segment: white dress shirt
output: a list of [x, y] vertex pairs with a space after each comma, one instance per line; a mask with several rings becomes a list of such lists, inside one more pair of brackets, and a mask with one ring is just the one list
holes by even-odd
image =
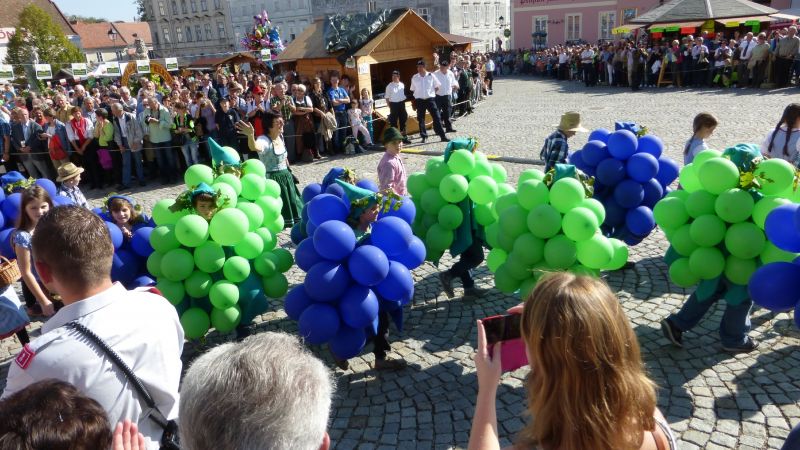
[[751, 57], [753, 48], [758, 44], [754, 38], [749, 41], [745, 39], [739, 43], [740, 53], [739, 59], [742, 61], [747, 61]]
[[385, 98], [387, 102], [403, 102], [406, 100], [404, 83], [400, 82], [391, 82], [386, 86]]
[[584, 50], [581, 54], [581, 62], [585, 64], [588, 63], [592, 63], [595, 55], [594, 51], [590, 49], [586, 49], [588, 50]]
[[456, 78], [452, 71], [448, 70], [443, 74], [440, 70], [433, 73], [440, 85], [440, 88], [436, 95], [444, 96], [451, 95], [454, 89], [458, 89], [459, 86]]
[[431, 72], [427, 72], [423, 77], [418, 73], [413, 76], [411, 82], [411, 90], [413, 93], [415, 98], [420, 99], [427, 99], [436, 97], [437, 88], [441, 88], [440, 84], [437, 78], [433, 76]]

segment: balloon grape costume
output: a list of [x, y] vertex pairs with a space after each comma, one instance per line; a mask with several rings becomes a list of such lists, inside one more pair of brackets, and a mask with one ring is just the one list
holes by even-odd
[[[303, 284], [291, 289], [285, 298], [285, 310], [288, 316], [298, 322], [299, 333], [307, 342], [317, 345], [328, 343], [333, 354], [339, 359], [349, 359], [359, 354], [365, 346], [368, 336], [377, 332], [379, 312], [384, 311], [391, 316], [398, 328], [402, 331], [403, 307], [411, 301], [414, 291], [414, 282], [410, 272], [425, 260], [425, 245], [413, 235], [410, 224], [413, 220], [413, 210], [404, 210], [395, 194], [375, 192], [371, 182], [359, 182], [362, 187], [345, 182], [341, 178], [353, 181], [352, 172], [341, 168], [333, 168], [322, 184], [314, 183], [304, 188], [303, 195], [307, 202], [303, 211], [306, 235], [301, 234], [300, 227], [293, 228], [293, 237], [301, 238], [295, 253], [297, 265], [307, 273]], [[411, 216], [399, 217], [411, 211]]]
[[[104, 220], [109, 232], [114, 249], [114, 253], [112, 261], [111, 278], [113, 282], [119, 282], [129, 289], [138, 287], [154, 285], [156, 282], [147, 271], [147, 259], [154, 251], [149, 241], [154, 225], [151, 219], [143, 214], [141, 206], [131, 197], [112, 193], [103, 202], [102, 207], [92, 210]], [[120, 227], [115, 223], [111, 212], [109, 208], [110, 204], [115, 199], [120, 199], [128, 202], [138, 215], [131, 223], [131, 237], [126, 240]]]
[[602, 204], [591, 196], [591, 179], [582, 174], [573, 165], [558, 164], [546, 174], [538, 169], [528, 169], [521, 174], [515, 195], [510, 193], [509, 206], [498, 211], [499, 217], [498, 222], [487, 229], [487, 240], [492, 248], [487, 257], [487, 265], [495, 275], [495, 285], [500, 292], [511, 293], [518, 290], [523, 298], [532, 290], [542, 273], [546, 271], [566, 270], [598, 276], [600, 270], [617, 270], [627, 262], [628, 248], [622, 241], [602, 235], [599, 228], [606, 214]]
[[247, 34], [241, 41], [242, 45], [249, 50], [258, 52], [265, 49], [269, 50], [270, 58], [264, 62], [268, 67], [272, 68], [273, 61], [277, 59], [278, 54], [284, 50], [284, 46], [279, 34], [279, 30], [277, 26], [272, 26], [271, 22], [266, 11], [264, 9], [261, 14], [254, 16], [254, 23], [252, 31]]
[[223, 334], [239, 326], [250, 323], [255, 316], [263, 313], [268, 306], [267, 297], [278, 298], [286, 293], [289, 283], [283, 274], [293, 265], [291, 252], [276, 246], [278, 234], [282, 229], [280, 189], [277, 183], [265, 178], [265, 167], [258, 159], [252, 159], [240, 164], [239, 155], [231, 147], [219, 147], [210, 139], [216, 174], [210, 167], [198, 164], [188, 168], [184, 177], [188, 189], [176, 199], [160, 199], [153, 207], [154, 228], [150, 234], [150, 242], [154, 251], [147, 259], [147, 269], [158, 279], [157, 287], [179, 312], [186, 336], [194, 339], [203, 337], [211, 325]]
[[760, 265], [781, 261], [792, 261], [800, 248], [781, 249], [784, 232], [778, 225], [772, 224], [773, 232], [765, 234], [768, 214], [774, 209], [790, 202], [789, 197], [796, 197], [793, 188], [795, 173], [792, 164], [780, 159], [764, 160], [757, 145], [739, 144], [722, 152], [706, 150], [698, 154], [692, 163], [685, 166], [680, 173], [681, 190], [673, 191], [655, 205], [654, 212], [656, 222], [664, 231], [671, 245], [665, 257], [672, 282], [679, 286], [688, 287], [699, 283], [696, 292], [701, 301], [707, 299], [720, 289], [720, 283], [725, 282], [725, 299], [731, 304], [738, 304], [747, 297], [747, 284]]
[[632, 124], [617, 122], [614, 133], [602, 128], [595, 130], [589, 135], [589, 140], [582, 150], [577, 151], [570, 155], [570, 162], [586, 173], [595, 177], [594, 197], [604, 205], [606, 215], [601, 227], [606, 236], [622, 239], [629, 245], [636, 245], [649, 235], [656, 225], [651, 208], [669, 192], [668, 186], [679, 176], [679, 166], [675, 161], [663, 154], [663, 142], [656, 135], [643, 134], [646, 130]]

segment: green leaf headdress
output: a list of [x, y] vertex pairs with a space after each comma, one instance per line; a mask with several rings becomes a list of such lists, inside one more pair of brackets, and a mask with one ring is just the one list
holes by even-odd
[[399, 209], [402, 203], [402, 197], [390, 190], [374, 192], [345, 182], [340, 179], [334, 181], [341, 186], [350, 202], [350, 213], [347, 220], [349, 225], [353, 227], [358, 225], [359, 218], [366, 210], [375, 205], [378, 204], [384, 213], [388, 212], [390, 208]]
[[201, 183], [181, 193], [176, 199], [175, 203], [169, 208], [172, 212], [176, 212], [184, 210], [194, 210], [193, 199], [200, 194], [209, 194], [219, 208], [225, 207], [230, 202], [229, 198], [221, 193], [221, 191], [217, 190], [202, 181]]

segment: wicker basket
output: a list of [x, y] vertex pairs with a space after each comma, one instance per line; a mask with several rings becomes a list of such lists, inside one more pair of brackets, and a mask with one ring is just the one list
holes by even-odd
[[0, 278], [0, 286], [3, 286], [11, 284], [17, 281], [21, 278], [20, 271], [16, 259], [10, 260], [2, 256], [0, 256]]

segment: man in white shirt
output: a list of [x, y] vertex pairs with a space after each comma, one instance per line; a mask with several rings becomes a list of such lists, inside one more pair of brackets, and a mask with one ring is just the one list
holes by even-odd
[[[41, 280], [50, 291], [59, 293], [65, 306], [43, 325], [41, 336], [23, 347], [10, 367], [3, 399], [43, 379], [53, 378], [71, 383], [80, 391], [100, 403], [112, 424], [128, 419], [138, 426], [150, 450], [158, 449], [163, 430], [154, 420], [158, 413], [170, 420], [177, 418], [179, 397], [178, 390], [182, 364], [180, 359], [184, 340], [184, 334], [175, 309], [166, 299], [153, 293], [127, 290], [121, 285], [110, 280], [110, 273], [114, 249], [107, 229], [99, 216], [84, 208], [67, 206], [51, 209], [39, 221], [32, 241], [34, 264]], [[140, 380], [152, 397], [158, 412], [148, 407], [119, 367], [94, 343], [68, 324], [76, 321], [95, 334], [115, 352]]]
[[565, 48], [561, 47], [559, 51], [558, 58], [558, 80], [567, 80], [569, 76], [569, 66], [568, 62], [569, 58]]
[[408, 119], [408, 115], [406, 111], [405, 104], [406, 99], [404, 83], [400, 82], [400, 71], [394, 70], [392, 74], [392, 82], [387, 85], [385, 92], [385, 99], [389, 105], [390, 113], [388, 118], [391, 127], [398, 128], [401, 132], [404, 144], [410, 144], [406, 132], [406, 124]]
[[488, 81], [488, 94], [491, 95], [493, 94], [493, 87], [492, 89], [494, 75], [495, 73], [496, 67], [494, 59], [496, 57], [489, 56], [486, 63], [484, 67], [486, 76], [486, 80]]
[[595, 53], [593, 49], [588, 45], [587, 45], [580, 55], [581, 59], [581, 63], [583, 75], [583, 79], [586, 87], [594, 86], [594, 59]]
[[453, 92], [457, 91], [459, 87], [458, 81], [453, 73], [449, 68], [449, 60], [441, 61], [440, 70], [433, 73], [440, 85], [440, 88], [435, 97], [435, 102], [440, 114], [446, 133], [458, 131], [453, 128], [451, 123], [452, 101], [452, 96]]
[[411, 84], [411, 90], [415, 98], [417, 117], [422, 143], [425, 143], [427, 139], [427, 133], [425, 121], [426, 112], [429, 112], [432, 118], [434, 131], [440, 138], [442, 142], [449, 142], [442, 127], [440, 115], [435, 103], [435, 97], [441, 88], [439, 81], [431, 73], [426, 70], [426, 64], [423, 60], [419, 60], [417, 64], [417, 73], [412, 77]]
[[750, 75], [748, 68], [749, 61], [752, 55], [753, 49], [757, 46], [757, 42], [753, 37], [753, 32], [748, 32], [743, 40], [741, 40], [738, 47], [739, 51], [739, 61], [737, 69], [738, 75], [737, 87], [745, 88], [749, 85]]

